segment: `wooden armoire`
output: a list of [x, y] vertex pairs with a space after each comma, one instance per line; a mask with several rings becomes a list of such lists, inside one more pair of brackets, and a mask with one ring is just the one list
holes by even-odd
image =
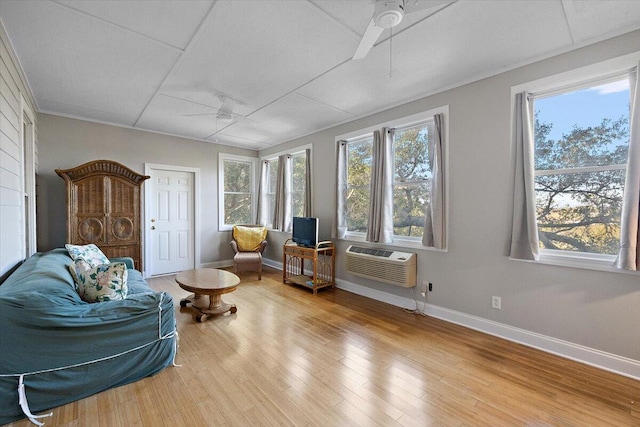
[[136, 268], [142, 272], [141, 211], [141, 185], [149, 176], [139, 174], [117, 162], [106, 160], [95, 160], [70, 169], [56, 169], [56, 173], [66, 181], [67, 193], [67, 243], [82, 245], [93, 243], [97, 245], [108, 258], [119, 257], [132, 257]]

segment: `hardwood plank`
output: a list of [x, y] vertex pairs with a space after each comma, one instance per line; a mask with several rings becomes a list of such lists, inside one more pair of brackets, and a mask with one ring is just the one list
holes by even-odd
[[[167, 426], [190, 425], [231, 426], [338, 426], [361, 425], [408, 426], [481, 426], [556, 425], [567, 426], [604, 425], [640, 425], [640, 382], [436, 319], [408, 313], [404, 310], [339, 290], [322, 290], [315, 296], [305, 288], [281, 284], [281, 272], [266, 268], [260, 282], [253, 273], [240, 273], [241, 283], [236, 291], [223, 297], [238, 306], [238, 313], [214, 317], [201, 324], [194, 322], [191, 311], [175, 307], [180, 339], [177, 361], [183, 367], [169, 367], [155, 376], [53, 409], [54, 415], [46, 425], [70, 427], [101, 426]], [[169, 276], [150, 279], [151, 287], [171, 294], [176, 302], [186, 295]], [[12, 423], [10, 427], [26, 427], [31, 425], [26, 419]]]

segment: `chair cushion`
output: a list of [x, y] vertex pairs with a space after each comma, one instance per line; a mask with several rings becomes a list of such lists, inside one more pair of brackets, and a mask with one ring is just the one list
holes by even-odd
[[238, 250], [245, 252], [254, 252], [259, 250], [261, 242], [266, 239], [267, 231], [266, 227], [257, 227], [237, 226], [233, 226], [233, 239], [237, 242]]

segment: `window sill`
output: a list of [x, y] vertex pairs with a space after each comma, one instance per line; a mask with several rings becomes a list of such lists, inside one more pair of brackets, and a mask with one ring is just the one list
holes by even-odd
[[352, 233], [348, 233], [344, 239], [338, 239], [345, 241], [358, 243], [362, 243], [370, 247], [394, 247], [402, 249], [416, 249], [428, 251], [442, 252], [445, 253], [449, 251], [446, 249], [438, 249], [433, 247], [423, 246], [420, 240], [404, 240], [398, 239], [391, 243], [378, 243], [370, 242], [366, 241], [365, 235], [361, 233], [356, 234]]
[[540, 264], [591, 270], [625, 274], [640, 275], [640, 271], [635, 271], [619, 269], [614, 266], [615, 256], [611, 255], [607, 255], [584, 253], [567, 252], [550, 250], [543, 250], [540, 254], [538, 261], [531, 261], [509, 258], [512, 260], [530, 262]]

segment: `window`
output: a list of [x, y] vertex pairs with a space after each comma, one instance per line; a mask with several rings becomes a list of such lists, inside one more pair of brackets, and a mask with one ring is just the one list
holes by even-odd
[[292, 205], [292, 217], [302, 217], [306, 215], [305, 210], [305, 200], [306, 178], [306, 151], [305, 151], [292, 155], [292, 171], [291, 175], [292, 179], [291, 191]]
[[[393, 230], [394, 240], [421, 240], [424, 231], [425, 211], [429, 206], [429, 195], [431, 179], [428, 152], [429, 135], [433, 128], [433, 120], [427, 120], [419, 123], [397, 128], [394, 133], [393, 146], [394, 157], [393, 162], [394, 171], [393, 186]], [[373, 137], [367, 136], [347, 141], [347, 209], [346, 222], [348, 231], [354, 233], [367, 233], [369, 214]]]
[[253, 207], [254, 169], [255, 159], [247, 157], [230, 155], [221, 153], [219, 161], [219, 225], [221, 230], [228, 229], [237, 224], [250, 224], [254, 222]]
[[[285, 164], [289, 169], [287, 174], [290, 183], [283, 187], [289, 189], [286, 195], [287, 202], [291, 207], [291, 218], [310, 215], [305, 209], [305, 202], [307, 194], [307, 150], [306, 148], [291, 154], [286, 154], [288, 160]], [[266, 181], [262, 181], [265, 187], [261, 196], [265, 207], [258, 222], [265, 225], [270, 228], [275, 228], [274, 221], [278, 175], [278, 161], [281, 154], [279, 154], [263, 160], [265, 166], [262, 172], [265, 176]], [[290, 229], [280, 231], [291, 231]], [[290, 220], [286, 223], [292, 223]]]
[[431, 178], [431, 171], [429, 163], [428, 150], [429, 134], [433, 132], [433, 121], [429, 121], [395, 130], [394, 145], [393, 223], [394, 227], [394, 235], [406, 239], [417, 239], [422, 237], [424, 231], [425, 213], [429, 205], [429, 197]]
[[371, 136], [348, 141], [347, 148], [347, 190], [346, 203], [347, 207], [346, 218], [347, 229], [349, 232], [362, 233], [366, 233], [368, 224], [369, 211], [371, 171], [372, 153], [372, 145], [373, 141]]
[[[388, 244], [393, 242], [402, 246], [420, 245], [442, 249], [446, 249], [446, 208], [445, 203], [446, 181], [446, 146], [444, 142], [447, 129], [448, 106], [400, 119], [392, 122], [338, 137], [338, 163], [342, 169], [337, 173], [338, 186], [345, 190], [338, 193], [337, 216], [337, 237], [358, 240], [368, 239]], [[382, 134], [390, 129], [388, 134], [381, 135], [381, 156], [379, 160], [382, 169], [376, 173], [374, 162], [374, 138], [377, 130]], [[374, 228], [370, 222], [372, 218], [371, 206], [373, 193], [377, 193], [382, 200], [375, 209], [379, 216]], [[375, 191], [372, 181], [377, 174], [381, 182]], [[432, 164], [438, 164], [437, 179], [433, 177]], [[436, 206], [431, 205], [431, 191], [435, 191]], [[388, 162], [382, 159], [387, 156], [391, 156]], [[436, 118], [439, 124], [436, 135]], [[424, 230], [428, 223], [428, 235]]]
[[625, 75], [612, 80], [594, 82], [588, 85], [546, 95], [534, 95], [535, 185], [537, 222], [541, 249], [599, 254], [613, 257], [619, 249], [621, 209], [626, 170], [629, 136], [629, 78]]

